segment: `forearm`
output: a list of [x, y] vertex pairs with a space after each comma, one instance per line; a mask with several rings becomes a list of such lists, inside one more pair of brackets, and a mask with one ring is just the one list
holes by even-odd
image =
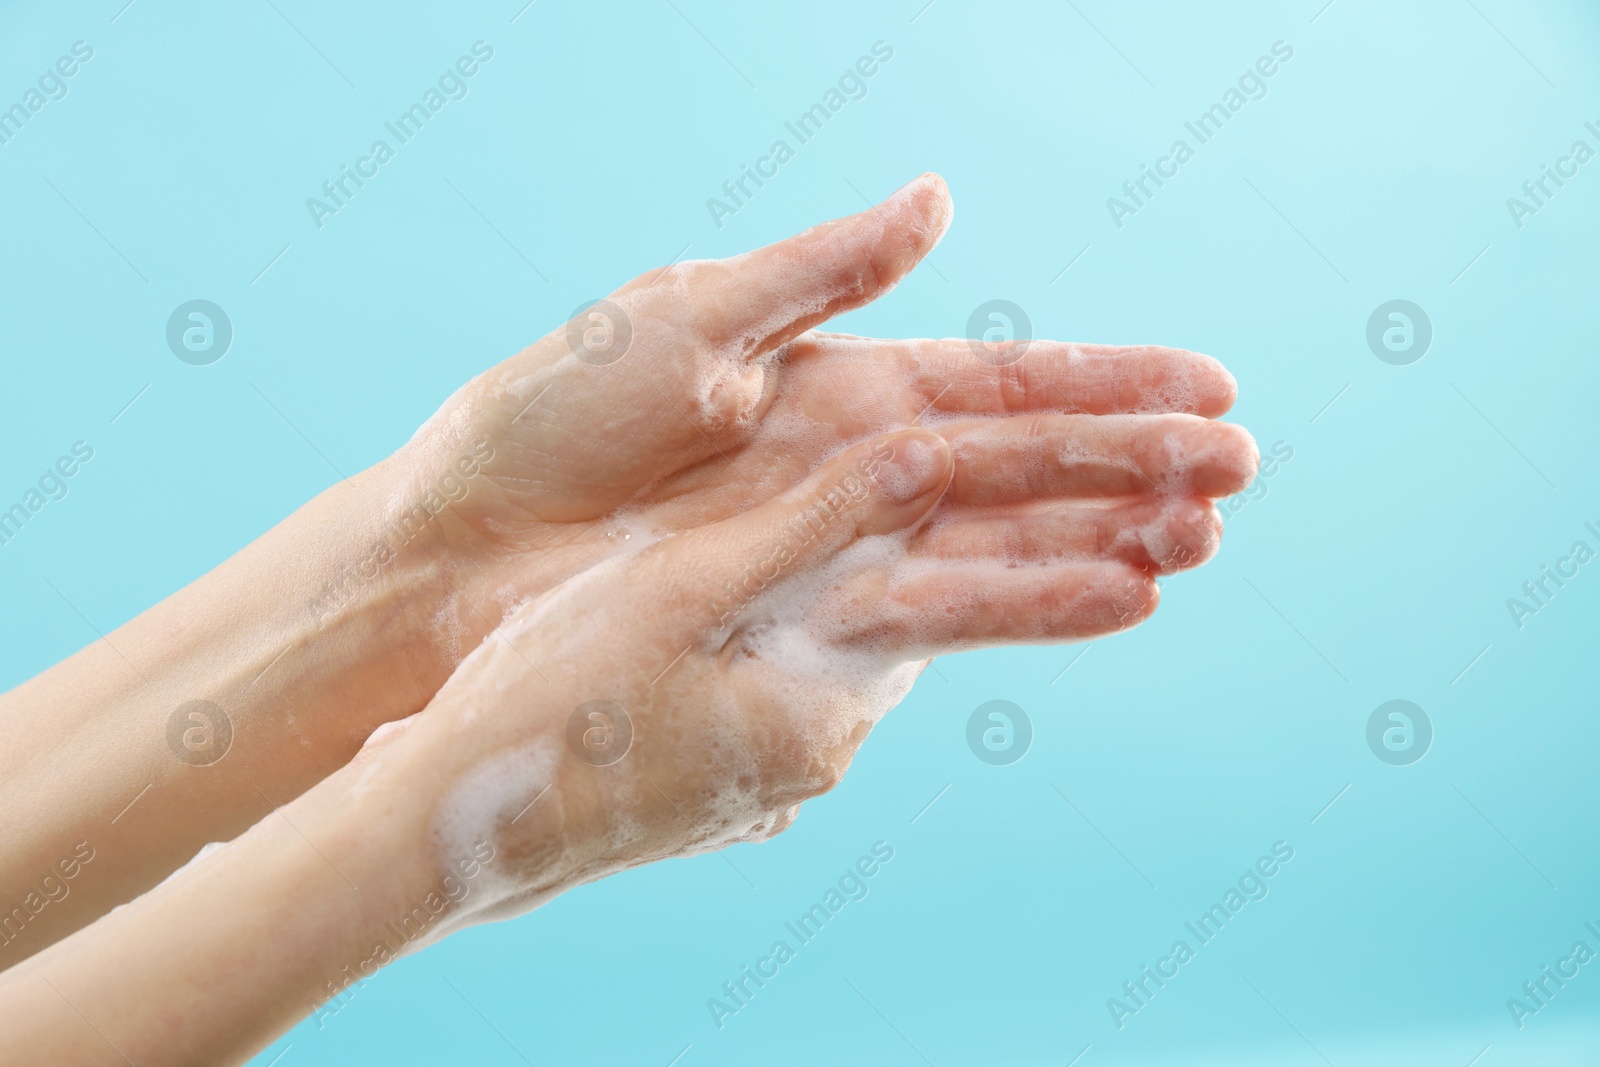
[[0, 699], [0, 836], [0, 967], [10, 966], [157, 883], [209, 841], [227, 840], [346, 762], [374, 727], [420, 708], [449, 672], [428, 632], [446, 581], [424, 550], [397, 553], [381, 567], [368, 564], [396, 479], [381, 466], [332, 487], [211, 573]]
[[243, 1062], [297, 1022], [407, 947], [406, 935], [419, 941], [482, 876], [483, 854], [452, 870], [427, 847], [422, 805], [402, 791], [361, 789], [348, 769], [319, 785], [160, 888], [0, 976], [0, 1063], [211, 1065]]

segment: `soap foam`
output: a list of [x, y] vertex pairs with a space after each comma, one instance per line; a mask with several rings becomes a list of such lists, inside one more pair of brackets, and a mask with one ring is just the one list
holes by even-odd
[[[645, 722], [682, 755], [684, 780], [705, 783], [695, 802], [693, 829], [674, 833], [670, 855], [690, 855], [762, 836], [789, 819], [797, 795], [812, 795], [833, 786], [864, 734], [905, 697], [931, 655], [907, 648], [907, 609], [885, 595], [929, 575], [957, 575], [947, 599], [923, 607], [932, 617], [955, 614], [972, 596], [1028, 561], [1012, 553], [968, 562], [913, 557], [908, 549], [922, 523], [891, 533], [864, 537], [784, 573], [754, 596], [732, 620], [733, 633], [710, 633], [673, 672], [712, 673], [711, 683], [667, 677], [659, 692], [669, 703], [674, 684], [695, 697], [688, 715], [646, 707]], [[612, 599], [631, 584], [625, 566], [662, 537], [634, 513], [620, 512], [610, 524], [627, 535], [618, 551], [512, 616], [469, 660], [547, 643], [558, 626], [562, 648], [604, 647], [615, 640], [615, 628], [602, 613], [574, 607]], [[436, 822], [435, 837], [441, 856], [463, 855], [479, 840], [496, 841], [502, 828], [556, 778], [566, 754], [558, 740], [549, 739], [487, 759], [459, 782]], [[655, 786], [626, 772], [595, 778], [607, 821], [601, 841], [560, 842], [562, 853], [587, 881], [650, 859], [648, 831], [627, 813], [661, 806]], [[550, 895], [496, 872], [444, 930], [538, 905]], [[1059, 610], [1062, 618], [1101, 618], [1106, 597], [1133, 592], [1123, 570], [1112, 568]], [[1144, 538], [1153, 557], [1171, 553], [1168, 522], [1185, 500], [1163, 496], [1159, 515], [1143, 528], [1118, 535]], [[587, 692], [593, 681], [576, 677], [558, 655], [539, 660], [557, 691]], [[785, 412], [774, 430], [801, 440], [833, 431], [796, 412]], [[541, 827], [566, 828], [553, 794], [542, 800]], [[755, 713], [740, 700], [739, 679], [754, 679], [762, 693]], [[895, 465], [879, 467], [880, 491], [904, 494]], [[506, 692], [482, 694], [477, 706], [496, 706], [517, 699], [505, 681]], [[1092, 450], [1066, 447], [1058, 462], [1088, 461]], [[774, 737], [784, 740], [789, 763], [772, 766]], [[733, 659], [724, 667], [711, 654], [729, 638]], [[515, 680], [516, 670], [476, 673]]]
[[[857, 744], [907, 694], [932, 654], [907, 646], [907, 607], [890, 601], [886, 592], [936, 574], [955, 575], [949, 595], [924, 608], [930, 616], [954, 615], [980, 590], [1019, 567], [1047, 562], [1006, 551], [982, 560], [917, 559], [908, 550], [918, 527], [857, 539], [845, 548], [783, 574], [741, 609], [727, 632], [710, 635], [668, 674], [660, 690], [693, 693], [695, 704], [680, 724], [669, 711], [646, 709], [644, 725], [675, 745], [686, 780], [705, 783], [695, 799], [693, 829], [671, 835], [670, 853], [652, 845], [648, 827], [628, 813], [661, 807], [657, 786], [619, 769], [594, 780], [607, 821], [601, 841], [569, 841], [557, 789], [537, 802], [541, 829], [553, 827], [557, 849], [584, 881], [668, 855], [689, 855], [764, 836], [794, 818], [796, 791], [810, 795], [832, 786]], [[540, 642], [558, 616], [562, 647], [607, 647], [617, 630], [592, 604], [630, 586], [620, 568], [666, 535], [626, 508], [608, 519], [617, 547], [604, 559], [531, 604], [503, 601], [507, 622], [470, 659]], [[446, 860], [487, 839], [503, 852], [502, 830], [571, 763], [558, 735], [487, 758], [459, 781], [435, 821], [435, 845]], [[761, 314], [732, 294], [725, 314], [750, 325], [706, 351], [695, 372], [693, 397], [705, 426], [749, 419], [771, 374], [794, 346], [758, 351], [796, 313], [821, 314], [826, 301], [790, 300]], [[788, 455], [836, 454], [893, 427], [865, 421], [854, 436], [793, 406], [775, 406], [759, 423], [762, 440], [784, 442]], [[556, 890], [521, 883], [508, 864], [488, 867], [474, 895], [426, 940], [471, 923], [518, 914], [547, 900]], [[1190, 504], [1186, 486], [1165, 483], [1139, 496], [1161, 502], [1154, 520], [1116, 532], [1114, 548], [1136, 538], [1153, 560], [1169, 559], [1185, 540], [1171, 531]], [[1184, 366], [1155, 389], [1131, 380], [1138, 358], [1115, 362], [1110, 375], [1113, 396], [1141, 393], [1140, 410], [1193, 410], [1203, 384], [1198, 367]], [[632, 315], [649, 316], [645, 297], [689, 306], [688, 278], [712, 270], [737, 270], [749, 254], [729, 261], [682, 263], [654, 285], [612, 297]], [[1100, 620], [1107, 597], [1141, 596], [1141, 587], [1120, 568], [1108, 568], [1056, 614], [1065, 619]], [[1137, 472], [1134, 457], [1104, 452], [1085, 439], [1036, 456], [1022, 479], [1036, 478], [1048, 463]], [[587, 684], [541, 658], [557, 689], [584, 693]], [[867, 346], [870, 342], [844, 335], [807, 334], [795, 344]], [[931, 428], [983, 416], [928, 410], [919, 420]], [[772, 737], [785, 737], [802, 759], [773, 767]], [[757, 679], [762, 693], [755, 712], [741, 700], [736, 678]], [[1161, 445], [1168, 462], [1194, 461], [1174, 433]], [[878, 474], [886, 492], [904, 491], [903, 477], [891, 465]], [[1108, 356], [1067, 345], [1068, 368]], [[484, 693], [477, 707], [505, 705], [512, 693]], [[713, 653], [729, 637], [733, 660], [720, 663]], [[698, 687], [690, 672], [714, 673], [713, 684]], [[950, 220], [947, 210], [936, 223], [941, 238]], [[478, 673], [514, 680], [516, 670]], [[520, 378], [512, 392], [521, 397], [531, 384]], [[852, 379], [849, 388], [872, 388]]]

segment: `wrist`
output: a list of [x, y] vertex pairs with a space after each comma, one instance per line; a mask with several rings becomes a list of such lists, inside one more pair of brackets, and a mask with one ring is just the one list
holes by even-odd
[[424, 791], [384, 777], [370, 747], [349, 764], [285, 807], [281, 820], [317, 843], [317, 850], [303, 848], [299, 858], [312, 869], [320, 865], [323, 893], [307, 895], [311, 906], [330, 910], [314, 917], [304, 928], [302, 950], [311, 963], [303, 1009], [319, 1019], [340, 1008], [352, 986], [374, 976], [381, 967], [440, 938], [453, 927], [459, 913], [482, 895], [486, 871], [500, 857], [493, 845], [479, 844], [460, 857], [445, 857], [429, 846], [431, 806]]
[[489, 491], [485, 466], [497, 453], [488, 435], [468, 436], [434, 434], [425, 429], [399, 450], [359, 476], [368, 483], [360, 536], [342, 565], [326, 578], [316, 602], [317, 612], [325, 615], [364, 589], [403, 612], [402, 643], [410, 646], [405, 659], [426, 672], [431, 682], [417, 708], [426, 703], [465, 657], [501, 621], [500, 584], [510, 562], [512, 569], [523, 559], [513, 546], [493, 545], [467, 517]]
[[[552, 725], [530, 730], [534, 720], [547, 718], [534, 693], [520, 714], [496, 713], [483, 693], [454, 693], [447, 688], [426, 711], [379, 733], [339, 775], [381, 807], [392, 847], [405, 850], [433, 882], [412, 888], [437, 891], [450, 905], [423, 943], [468, 925], [523, 913], [594, 877], [604, 836], [591, 833], [593, 798], [572, 775], [562, 739]], [[478, 653], [516, 655], [496, 644]], [[330, 778], [328, 790], [341, 788]]]
[[[247, 832], [146, 895], [0, 977], [0, 1028], [6, 1055], [26, 1055], [27, 1062], [104, 1062], [113, 1048], [130, 1062], [180, 1065], [240, 1063], [309, 1015], [320, 1025], [343, 1007], [352, 988], [410, 946], [396, 931], [426, 933], [430, 886], [444, 881], [419, 851], [408, 846], [405, 800], [363, 789], [358, 779], [341, 772], [264, 817]], [[97, 1021], [94, 1030], [82, 1026], [75, 1005]]]
[[[9, 907], [81, 840], [95, 849], [95, 862], [69, 896], [39, 913], [0, 959], [0, 968], [41, 949], [159, 881], [208, 842], [232, 839], [271, 810], [269, 802], [287, 802], [347, 762], [374, 728], [422, 708], [451, 670], [427, 638], [425, 624], [444, 596], [439, 578], [423, 559], [346, 587], [334, 610], [316, 611], [317, 599], [353, 557], [354, 546], [371, 543], [372, 516], [386, 493], [387, 472], [375, 468], [330, 488], [221, 565], [77, 654], [0, 698], [0, 720], [11, 736], [10, 767], [0, 788], [10, 820], [0, 833], [0, 902]], [[72, 768], [95, 765], [105, 771], [85, 778]], [[37, 715], [50, 708], [50, 730], [40, 730]]]
[[441, 651], [434, 623], [448, 597], [449, 581], [443, 559], [423, 553], [403, 553], [390, 543], [384, 517], [403, 477], [403, 469], [386, 461], [328, 488], [243, 552], [203, 579], [205, 599], [249, 619], [250, 661], [245, 672], [232, 672], [215, 701], [231, 713], [236, 706], [253, 727], [246, 738], [236, 731], [239, 755], [266, 779], [282, 786], [273, 799], [287, 801], [347, 762], [376, 727], [411, 714], [425, 705], [455, 666]]

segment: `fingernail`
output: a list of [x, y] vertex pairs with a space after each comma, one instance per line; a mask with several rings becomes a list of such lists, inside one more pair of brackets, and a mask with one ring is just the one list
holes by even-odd
[[935, 191], [936, 202], [931, 219], [931, 244], [936, 245], [948, 230], [953, 218], [953, 206], [947, 184], [938, 173], [926, 172], [904, 185], [888, 198], [890, 202], [913, 196], [923, 188]]
[[931, 172], [925, 172], [900, 187], [887, 199], [895, 199], [915, 187], [927, 182], [930, 178], [938, 178]]
[[907, 190], [917, 186], [927, 186], [944, 187], [944, 178], [931, 171], [923, 171], [908, 182], [894, 191], [890, 198], [897, 197]]

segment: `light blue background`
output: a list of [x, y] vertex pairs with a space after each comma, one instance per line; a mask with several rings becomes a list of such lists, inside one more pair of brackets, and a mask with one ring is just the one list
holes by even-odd
[[[305, 1022], [257, 1063], [680, 1063], [1169, 1064], [1579, 1064], [1600, 1042], [1600, 963], [1590, 966], [1519, 1033], [1504, 1002], [1600, 920], [1595, 635], [1600, 564], [1591, 564], [1519, 631], [1505, 602], [1600, 518], [1594, 410], [1600, 162], [1591, 163], [1519, 231], [1504, 202], [1600, 118], [1600, 15], [1590, 3], [1487, 0], [1179, 3], [727, 2], [360, 4], [106, 0], [86, 5], [6, 4], [0, 19], [0, 99], [9, 104], [79, 38], [95, 57], [0, 153], [0, 355], [4, 368], [0, 496], [9, 505], [76, 439], [96, 456], [0, 555], [2, 684], [16, 683], [95, 638], [48, 582], [105, 631], [208, 570], [332, 481], [391, 451], [462, 380], [562, 322], [575, 306], [668, 259], [730, 255], [877, 199], [925, 169], [944, 174], [958, 204], [953, 230], [921, 271], [842, 328], [884, 335], [960, 335], [978, 303], [999, 296], [1022, 304], [1042, 337], [1178, 344], [1219, 355], [1241, 380], [1235, 419], [1295, 455], [1232, 520], [1220, 558], [1167, 584], [1161, 612], [1136, 632], [1081, 648], [1022, 649], [942, 659], [865, 746], [849, 779], [774, 843], [620, 875], [512, 923], [474, 930], [381, 973], [324, 1025]], [[1124, 1030], [1105, 1003], [1278, 839], [1296, 858]], [[495, 59], [320, 232], [304, 203], [480, 38]], [[896, 858], [721, 1031], [705, 1003], [878, 839]], [[1121, 230], [1104, 204], [1279, 39], [1295, 58]], [[880, 39], [895, 58], [720, 230], [704, 203]], [[163, 341], [168, 313], [193, 297], [222, 304], [237, 331], [230, 353], [208, 368], [178, 362]], [[1363, 340], [1371, 310], [1392, 297], [1417, 301], [1434, 323], [1432, 350], [1410, 367], [1380, 363]], [[1021, 763], [988, 767], [965, 747], [966, 716], [996, 697], [1027, 708], [1037, 736]], [[1367, 715], [1396, 696], [1425, 707], [1437, 736], [1422, 762], [1394, 768], [1366, 748]]]

